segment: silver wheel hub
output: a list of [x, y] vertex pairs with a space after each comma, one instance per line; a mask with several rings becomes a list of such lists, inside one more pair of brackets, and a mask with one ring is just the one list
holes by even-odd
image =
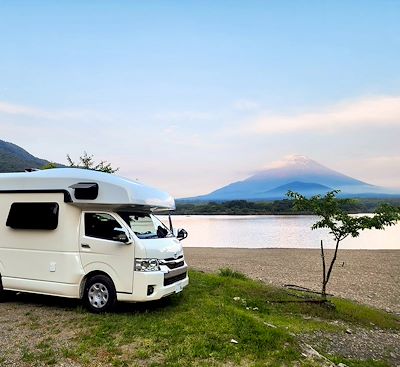
[[99, 309], [104, 307], [107, 303], [109, 299], [109, 293], [107, 287], [103, 285], [105, 284], [99, 283], [95, 283], [89, 288], [88, 295], [89, 301], [91, 305], [92, 306]]

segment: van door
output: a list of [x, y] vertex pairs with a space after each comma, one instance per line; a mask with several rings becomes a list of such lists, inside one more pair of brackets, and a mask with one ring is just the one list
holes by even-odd
[[80, 254], [82, 265], [86, 273], [97, 270], [107, 273], [112, 279], [115, 285], [117, 293], [122, 292], [132, 293], [133, 283], [134, 257], [134, 245], [118, 241], [118, 235], [122, 235], [118, 229], [127, 229], [123, 223], [119, 222], [113, 213], [88, 211], [82, 213], [80, 232]]

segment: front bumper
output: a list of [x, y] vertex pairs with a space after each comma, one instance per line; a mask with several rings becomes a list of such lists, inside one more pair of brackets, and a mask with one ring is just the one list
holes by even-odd
[[[141, 302], [161, 299], [162, 298], [182, 291], [189, 283], [186, 263], [185, 266], [181, 268], [172, 270], [167, 273], [162, 271], [150, 272], [144, 272], [136, 271], [134, 272], [133, 293], [131, 294], [117, 292], [117, 297], [118, 301], [133, 302]], [[149, 295], [149, 286], [151, 286], [153, 291]]]

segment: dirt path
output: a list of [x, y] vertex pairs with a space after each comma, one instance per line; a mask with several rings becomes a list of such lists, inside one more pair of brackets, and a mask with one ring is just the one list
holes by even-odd
[[[293, 284], [304, 286], [320, 291], [321, 278], [321, 262], [319, 250], [309, 249], [248, 249], [218, 248], [185, 248], [185, 254], [188, 264], [194, 269], [206, 271], [215, 271], [224, 267], [229, 267], [244, 273], [252, 278], [276, 285]], [[359, 302], [400, 314], [400, 250], [340, 250], [328, 289], [328, 292], [338, 296], [355, 300]], [[328, 250], [328, 256], [332, 256], [333, 252]]]

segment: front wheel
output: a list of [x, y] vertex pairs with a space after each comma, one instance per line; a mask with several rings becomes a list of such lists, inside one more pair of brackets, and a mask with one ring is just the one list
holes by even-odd
[[116, 301], [116, 291], [113, 283], [111, 279], [104, 275], [95, 275], [86, 282], [84, 294], [84, 302], [89, 311], [95, 313], [99, 313], [106, 312], [112, 309]]

